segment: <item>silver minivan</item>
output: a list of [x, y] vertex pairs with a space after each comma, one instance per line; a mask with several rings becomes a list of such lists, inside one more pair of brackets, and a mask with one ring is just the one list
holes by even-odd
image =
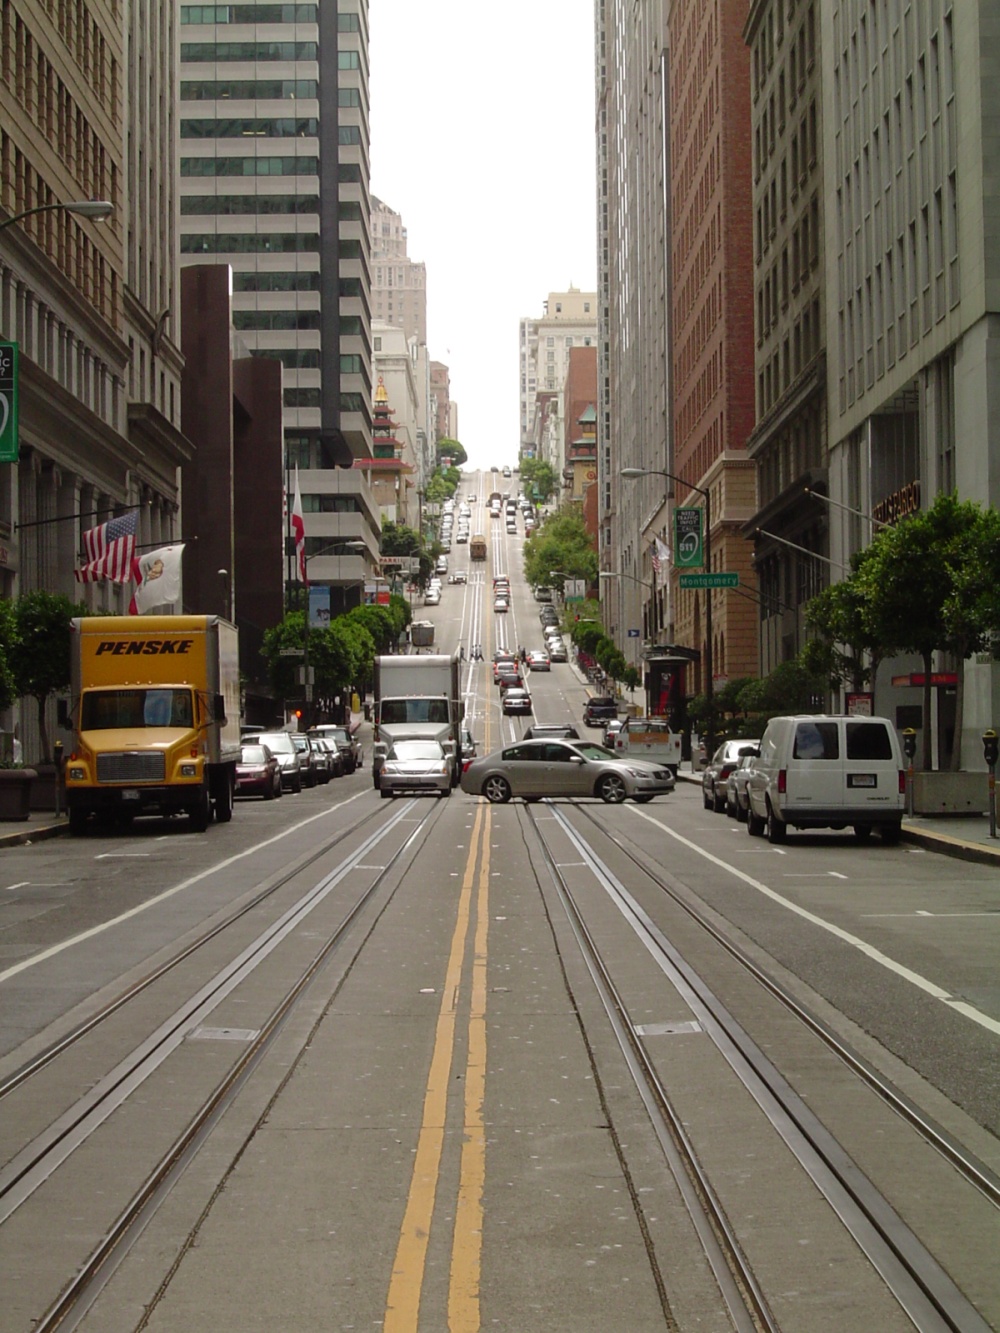
[[821, 715], [775, 717], [768, 722], [747, 783], [748, 812], [747, 827], [751, 837], [766, 833], [771, 843], [784, 840], [789, 825], [799, 829], [852, 827], [858, 840], [867, 839], [876, 828], [886, 843], [898, 842], [906, 796], [905, 766], [895, 729], [888, 718]]

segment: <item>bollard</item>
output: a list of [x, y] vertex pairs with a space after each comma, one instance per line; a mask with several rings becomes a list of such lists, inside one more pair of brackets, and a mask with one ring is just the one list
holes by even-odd
[[996, 767], [1000, 750], [1000, 738], [995, 730], [989, 729], [983, 733], [984, 756], [988, 767], [988, 773], [990, 833], [990, 838], [996, 838], [996, 798], [995, 794], [996, 778]]

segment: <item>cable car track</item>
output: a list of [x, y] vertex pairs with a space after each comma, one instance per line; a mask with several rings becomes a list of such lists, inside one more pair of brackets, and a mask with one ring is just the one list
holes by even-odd
[[[583, 818], [641, 873], [679, 906], [835, 1054], [948, 1161], [988, 1202], [1000, 1207], [1000, 1184], [987, 1168], [964, 1151], [813, 1016], [712, 926], [620, 832], [611, 830], [585, 805], [546, 802], [549, 812], [667, 976], [690, 1003], [702, 1025], [861, 1248], [914, 1325], [924, 1333], [988, 1333], [990, 1328], [933, 1256], [702, 980], [672, 945], [570, 819], [569, 812]], [[686, 1203], [736, 1328], [775, 1331], [778, 1327], [678, 1113], [653, 1064], [539, 820], [537, 807], [525, 812], [541, 846], [547, 868], [580, 946], [599, 996]]]
[[[187, 1122], [55, 1300], [33, 1326], [35, 1332], [73, 1326], [65, 1322], [82, 1316], [100, 1289], [196, 1147], [226, 1109], [258, 1064], [309, 986], [390, 875], [411, 863], [440, 815], [443, 802], [419, 811], [413, 801], [402, 801], [354, 851], [307, 890], [248, 946], [218, 972], [52, 1125], [19, 1151], [0, 1171], [0, 1225], [7, 1220], [182, 1042], [198, 1025], [202, 1017], [290, 935], [352, 869], [359, 868], [375, 847], [407, 820], [418, 819], [362, 892], [342, 908], [339, 923], [324, 939], [220, 1079], [190, 1115]], [[281, 878], [285, 882], [375, 816], [368, 814]], [[229, 924], [246, 913], [242, 910], [230, 915]], [[201, 943], [220, 932], [216, 927]], [[114, 1008], [120, 1008], [126, 997], [120, 997]], [[385, 816], [378, 807], [373, 815]]]

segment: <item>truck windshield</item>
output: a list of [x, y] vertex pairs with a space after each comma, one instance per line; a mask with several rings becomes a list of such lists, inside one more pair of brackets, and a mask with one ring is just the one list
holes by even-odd
[[193, 724], [193, 712], [191, 691], [187, 689], [157, 688], [130, 688], [110, 691], [92, 691], [85, 694], [82, 701], [81, 731], [121, 728], [164, 727], [191, 728]]
[[389, 699], [382, 702], [380, 714], [381, 724], [396, 725], [408, 723], [429, 723], [445, 725], [450, 721], [447, 700], [434, 698], [412, 698], [408, 699]]

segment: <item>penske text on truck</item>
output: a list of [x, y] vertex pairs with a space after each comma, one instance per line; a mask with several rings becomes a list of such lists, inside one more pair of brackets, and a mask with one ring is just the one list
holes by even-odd
[[405, 739], [437, 740], [453, 761], [452, 786], [457, 785], [461, 770], [460, 730], [463, 711], [460, 686], [458, 654], [401, 654], [375, 658], [374, 686], [375, 704], [373, 748], [373, 786], [379, 790], [381, 766], [392, 743]]
[[66, 794], [71, 834], [83, 834], [90, 815], [114, 817], [125, 824], [139, 814], [186, 814], [197, 831], [204, 831], [213, 815], [219, 823], [232, 819], [236, 764], [240, 755], [240, 701], [237, 628], [217, 616], [180, 616], [80, 617], [72, 621], [72, 748], [65, 765]]

